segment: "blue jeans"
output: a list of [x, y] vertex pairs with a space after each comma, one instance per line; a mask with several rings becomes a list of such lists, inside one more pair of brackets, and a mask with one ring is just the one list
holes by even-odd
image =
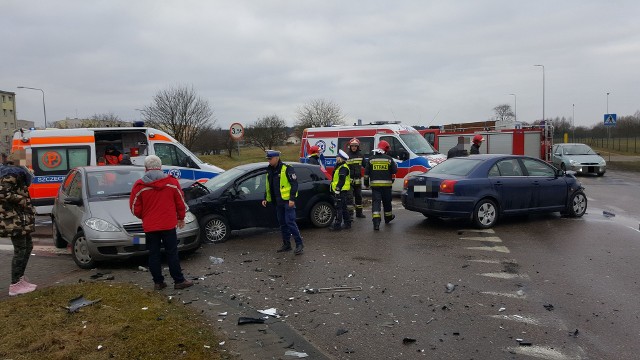
[[294, 239], [296, 246], [302, 245], [302, 238], [299, 231], [296, 221], [296, 207], [288, 207], [288, 202], [280, 204], [276, 204], [277, 216], [278, 221], [280, 226], [282, 236], [283, 244], [290, 247], [290, 239], [292, 235]]
[[149, 251], [149, 270], [152, 276], [154, 283], [159, 284], [164, 282], [164, 276], [162, 275], [161, 260], [161, 246], [164, 246], [165, 253], [169, 269], [170, 274], [175, 283], [181, 283], [185, 281], [180, 265], [177, 247], [178, 243], [176, 229], [150, 232], [145, 233], [146, 239], [146, 245]]

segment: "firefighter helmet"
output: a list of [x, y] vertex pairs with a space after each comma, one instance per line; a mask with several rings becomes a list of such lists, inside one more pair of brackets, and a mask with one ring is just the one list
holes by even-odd
[[349, 146], [358, 146], [360, 145], [360, 141], [356, 138], [352, 138], [349, 142]]
[[385, 153], [390, 151], [390, 146], [388, 142], [384, 140], [381, 140], [378, 144], [377, 148], [384, 151]]
[[312, 154], [318, 154], [320, 150], [320, 148], [318, 146], [314, 145], [309, 148], [309, 153]]
[[479, 134], [476, 134], [473, 138], [472, 142], [475, 144], [478, 144], [484, 141], [485, 140], [483, 136]]

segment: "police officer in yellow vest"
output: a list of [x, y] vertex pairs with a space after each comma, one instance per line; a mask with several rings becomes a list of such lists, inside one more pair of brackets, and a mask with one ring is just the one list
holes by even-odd
[[[333, 230], [350, 229], [352, 220], [349, 207], [353, 208], [353, 204], [350, 204], [353, 198], [350, 193], [351, 191], [351, 187], [350, 170], [347, 161], [350, 157], [342, 150], [339, 151], [336, 157], [336, 164], [334, 168], [331, 186], [331, 190], [333, 191], [335, 200], [336, 214], [334, 223], [330, 229]], [[344, 220], [344, 226], [341, 225]]]
[[293, 235], [296, 245], [294, 254], [298, 255], [303, 253], [303, 241], [296, 223], [296, 211], [295, 202], [298, 192], [298, 187], [297, 178], [293, 167], [285, 164], [280, 161], [280, 152], [273, 150], [266, 150], [266, 157], [269, 163], [267, 169], [265, 198], [262, 202], [262, 206], [266, 207], [268, 203], [274, 203], [277, 211], [277, 217], [281, 230], [283, 245], [277, 252], [284, 252], [292, 250], [290, 239]]

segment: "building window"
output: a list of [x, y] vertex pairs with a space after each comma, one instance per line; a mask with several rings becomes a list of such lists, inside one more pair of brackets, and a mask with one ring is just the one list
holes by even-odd
[[3, 109], [3, 113], [5, 117], [7, 114], [6, 113], [6, 109]]
[[3, 128], [8, 129], [8, 123], [6, 122], [4, 122], [5, 127]]
[[5, 103], [6, 102], [5, 97], [5, 95], [2, 95], [2, 102]]

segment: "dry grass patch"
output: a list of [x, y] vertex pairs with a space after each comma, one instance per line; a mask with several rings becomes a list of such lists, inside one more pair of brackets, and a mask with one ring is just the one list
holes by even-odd
[[[227, 170], [239, 165], [258, 162], [266, 162], [265, 156], [265, 152], [259, 148], [255, 147], [244, 147], [240, 149], [240, 156], [235, 152], [232, 153], [232, 157], [225, 155], [204, 155], [198, 156], [201, 160]], [[285, 146], [279, 146], [274, 149], [275, 150], [281, 151], [281, 160], [288, 162], [299, 162], [300, 145], [287, 145]]]
[[[143, 290], [131, 284], [84, 283], [72, 285], [57, 286], [8, 299], [0, 303], [0, 317], [4, 326], [0, 327], [0, 358], [23, 359], [231, 359], [230, 355], [221, 351], [211, 325], [202, 317], [194, 313], [192, 309], [169, 299], [162, 294]], [[88, 300], [102, 299], [98, 303], [84, 307], [75, 313], [70, 313], [65, 308], [70, 300], [82, 295]]]

